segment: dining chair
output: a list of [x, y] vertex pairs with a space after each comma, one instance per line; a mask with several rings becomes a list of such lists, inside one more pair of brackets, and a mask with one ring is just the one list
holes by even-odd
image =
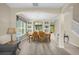
[[45, 32], [41, 31], [39, 31], [39, 37], [40, 41], [45, 41]]
[[39, 39], [39, 37], [38, 32], [33, 32], [32, 36], [33, 40], [34, 41], [38, 41]]

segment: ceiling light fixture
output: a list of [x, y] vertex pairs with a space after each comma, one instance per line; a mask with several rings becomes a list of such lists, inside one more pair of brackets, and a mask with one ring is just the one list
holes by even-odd
[[38, 3], [33, 3], [33, 6], [36, 6], [34, 7], [38, 6]]

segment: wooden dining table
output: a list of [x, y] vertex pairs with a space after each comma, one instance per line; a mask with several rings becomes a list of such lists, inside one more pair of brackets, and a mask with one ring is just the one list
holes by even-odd
[[[42, 37], [40, 36], [42, 33], [40, 34], [38, 31], [36, 35], [35, 33], [36, 36], [36, 37], [34, 35], [33, 37], [34, 32], [30, 34], [28, 34], [29, 39], [28, 37], [29, 42], [34, 39], [34, 41], [43, 41], [41, 40], [45, 41], [48, 40], [46, 41], [50, 41], [50, 37], [51, 35], [52, 34], [48, 33], [43, 32], [43, 35]], [[36, 38], [38, 36], [38, 39]], [[45, 37], [44, 38], [44, 36], [45, 36]]]

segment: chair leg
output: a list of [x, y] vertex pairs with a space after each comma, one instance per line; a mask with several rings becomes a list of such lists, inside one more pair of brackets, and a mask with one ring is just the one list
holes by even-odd
[[21, 50], [19, 47], [17, 48], [20, 50]]
[[30, 40], [29, 38], [29, 42], [30, 44]]

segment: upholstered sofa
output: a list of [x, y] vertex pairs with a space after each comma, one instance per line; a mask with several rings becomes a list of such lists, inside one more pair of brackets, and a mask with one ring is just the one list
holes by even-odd
[[4, 45], [6, 44], [2, 45], [0, 43], [0, 55], [15, 55], [16, 53], [17, 48], [17, 44], [13, 45], [6, 45], [8, 44]]
[[6, 44], [7, 42], [11, 41], [11, 39], [10, 35], [6, 35], [8, 34], [1, 36], [0, 37], [0, 55], [15, 55], [16, 53], [16, 51], [18, 47], [18, 43], [12, 45]]

